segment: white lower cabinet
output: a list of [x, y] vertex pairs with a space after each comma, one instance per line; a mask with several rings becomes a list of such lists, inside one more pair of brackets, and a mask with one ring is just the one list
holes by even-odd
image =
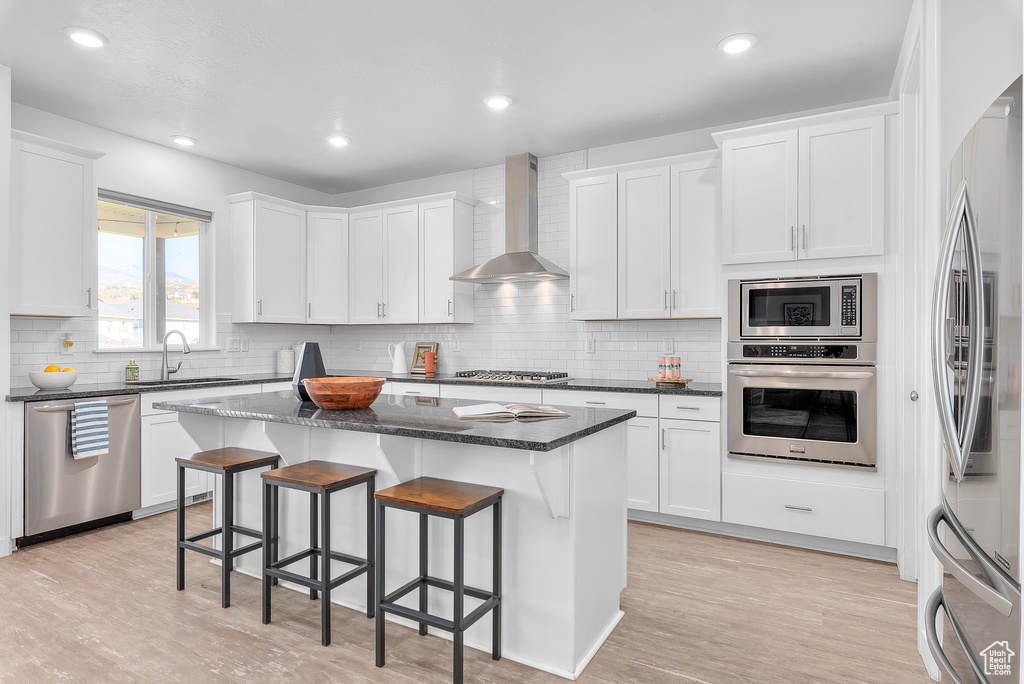
[[655, 512], [659, 511], [659, 447], [658, 443], [659, 427], [657, 418], [637, 417], [627, 423], [627, 507], [631, 509]]
[[[141, 418], [142, 429], [141, 500], [141, 509], [176, 501], [177, 488], [176, 458], [198, 451], [199, 447], [179, 423], [177, 413], [162, 413]], [[194, 469], [185, 469], [185, 498], [210, 491], [209, 474]]]
[[482, 386], [450, 385], [445, 384], [440, 387], [440, 397], [444, 398], [468, 400], [478, 400], [485, 402], [510, 403], [517, 402], [538, 404], [542, 402], [542, 388], [520, 387]]
[[884, 545], [884, 490], [827, 483], [803, 481], [727, 472], [722, 475], [722, 518], [725, 522], [869, 544]]
[[661, 418], [660, 423], [660, 512], [707, 520], [721, 521], [721, 468], [720, 423], [714, 422]]
[[407, 383], [390, 381], [385, 384], [382, 394], [397, 396], [404, 396], [439, 397], [439, 386], [437, 383], [419, 382], [411, 382]]

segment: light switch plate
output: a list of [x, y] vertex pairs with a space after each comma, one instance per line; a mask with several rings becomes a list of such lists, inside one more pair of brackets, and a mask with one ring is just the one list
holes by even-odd
[[452, 342], [453, 352], [461, 352], [461, 343], [459, 337], [454, 337]]
[[592, 337], [587, 337], [586, 342], [586, 353], [590, 354], [594, 354], [596, 351], [596, 338]]
[[227, 338], [227, 352], [236, 352], [240, 351], [240, 342], [239, 338]]

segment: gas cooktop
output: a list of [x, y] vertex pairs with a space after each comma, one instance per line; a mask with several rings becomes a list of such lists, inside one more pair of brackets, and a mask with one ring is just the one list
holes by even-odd
[[513, 382], [547, 384], [566, 382], [571, 378], [564, 372], [519, 371], [511, 370], [471, 370], [456, 372], [456, 378], [467, 380], [493, 382]]

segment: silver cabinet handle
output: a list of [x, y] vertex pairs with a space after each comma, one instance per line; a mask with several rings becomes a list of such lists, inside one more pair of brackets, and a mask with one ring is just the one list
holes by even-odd
[[382, 317], [386, 317], [386, 302], [381, 303], [381, 313]]
[[666, 429], [662, 427], [661, 432], [661, 446], [662, 450], [665, 450], [666, 446]]
[[92, 291], [92, 288], [87, 288], [86, 293], [87, 291], [87, 309], [92, 309], [92, 299], [91, 295]]
[[586, 401], [585, 403], [589, 405], [606, 405], [606, 402], [602, 401]]
[[575, 309], [575, 302], [574, 304], [575, 298], [575, 294], [571, 294], [570, 297], [570, 311], [574, 311]]
[[419, 391], [406, 391], [405, 394], [410, 395], [419, 395], [422, 393]]
[[668, 296], [668, 289], [664, 290], [664, 310], [668, 310], [669, 309]]
[[307, 305], [308, 311], [307, 316], [308, 318], [312, 318], [312, 305], [310, 301]]
[[677, 305], [676, 301], [677, 297], [677, 290], [673, 289], [672, 292], [672, 308], [674, 309], [678, 308]]
[[681, 410], [695, 411], [699, 411], [702, 410], [698, 407], [688, 406], [676, 406], [676, 409]]
[[789, 510], [812, 512], [813, 509], [810, 507], [791, 505], [787, 504], [784, 507]]
[[379, 301], [377, 304], [377, 317], [380, 318], [381, 316], [381, 304]]
[[938, 536], [938, 526], [942, 521], [979, 566], [986, 578], [1007, 588], [1019, 599], [1020, 589], [1013, 586], [1013, 579], [1007, 581], [1003, 576], [1003, 571], [993, 564], [983, 550], [977, 547], [977, 543], [962, 529], [960, 524], [944, 504], [940, 504], [928, 516], [926, 527], [930, 547], [945, 569], [952, 574], [970, 591], [1005, 616], [1010, 616], [1013, 609], [1013, 602], [1006, 596], [981, 580], [971, 572], [945, 548]]
[[258, 300], [257, 303], [257, 316], [261, 317], [262, 315], [262, 300]]
[[917, 391], [912, 391], [910, 394], [910, 399], [913, 403], [914, 402], [918, 401], [919, 397], [919, 395]]
[[802, 249], [806, 251], [807, 247], [808, 239], [808, 230], [805, 224], [802, 227]]
[[447, 315], [450, 316], [452, 315], [452, 306], [453, 302], [449, 298], [448, 303]]
[[795, 251], [796, 247], [795, 236], [795, 226], [790, 226], [790, 235], [791, 239], [790, 241], [791, 245], [790, 247], [790, 251]]
[[867, 379], [872, 377], [873, 373], [869, 371], [796, 371], [761, 369], [730, 369], [728, 374], [743, 377], [764, 377], [842, 379]]
[[[963, 635], [966, 633], [961, 622], [956, 614], [944, 603], [941, 586], [933, 592], [926, 604], [925, 612], [926, 616], [925, 623], [927, 643], [930, 651], [940, 666], [954, 684], [967, 684], [955, 670], [942, 649], [937, 633], [936, 623], [939, 609], [941, 607], [952, 625], [954, 634], [965, 652], [970, 652]], [[980, 670], [973, 658], [967, 658], [976, 676], [976, 681], [988, 683], [988, 679]]]

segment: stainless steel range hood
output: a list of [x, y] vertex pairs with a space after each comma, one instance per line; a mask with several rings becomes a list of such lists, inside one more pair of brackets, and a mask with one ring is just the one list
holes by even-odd
[[568, 273], [537, 253], [538, 245], [537, 158], [529, 152], [505, 157], [505, 253], [451, 277], [453, 281], [484, 283], [498, 283], [568, 279]]

